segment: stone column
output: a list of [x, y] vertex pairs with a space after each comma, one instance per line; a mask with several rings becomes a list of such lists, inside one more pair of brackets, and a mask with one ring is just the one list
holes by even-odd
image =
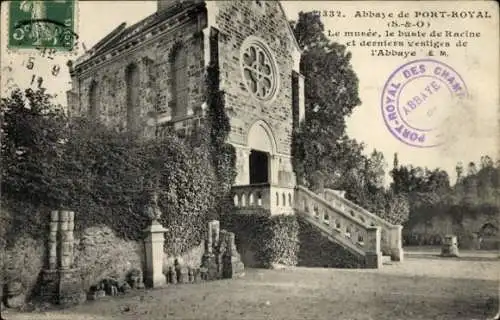
[[231, 232], [224, 232], [224, 236], [220, 241], [225, 243], [226, 251], [223, 258], [222, 278], [233, 278], [244, 274], [244, 265], [241, 260], [240, 256], [237, 250], [235, 243], [235, 234]]
[[404, 259], [404, 252], [402, 246], [402, 232], [403, 226], [399, 225], [397, 225], [392, 228], [391, 227], [389, 238], [390, 236], [390, 242], [391, 260], [396, 261], [401, 261], [401, 263]]
[[279, 181], [278, 177], [279, 165], [279, 158], [278, 156], [274, 154], [270, 154], [269, 161], [269, 180], [271, 185], [278, 185]]
[[208, 223], [208, 227], [205, 245], [206, 246], [205, 251], [202, 257], [201, 269], [204, 274], [204, 278], [207, 280], [213, 280], [217, 279], [219, 274], [218, 271], [217, 257], [213, 250], [214, 245], [218, 244], [213, 242], [219, 241], [219, 223], [216, 219]]
[[74, 238], [73, 234], [74, 226], [74, 211], [52, 211], [50, 215], [50, 230], [48, 242], [48, 259], [47, 268], [43, 270], [42, 275], [41, 294], [43, 299], [49, 302], [67, 306], [80, 303], [83, 294], [80, 273], [78, 269], [73, 268], [74, 254]]
[[210, 32], [210, 27], [208, 27], [202, 30], [203, 34], [203, 42], [204, 62], [204, 66], [206, 69], [209, 65], [211, 61], [211, 56], [210, 39], [211, 41]]
[[377, 269], [382, 267], [382, 255], [380, 243], [380, 233], [381, 231], [379, 226], [367, 227], [367, 238], [365, 243], [366, 247], [365, 252], [366, 256], [365, 257], [365, 268], [375, 268]]
[[158, 288], [166, 285], [166, 278], [163, 272], [164, 243], [165, 241], [164, 234], [167, 230], [155, 219], [148, 228], [145, 229], [146, 235], [145, 243], [146, 263], [146, 267], [144, 279], [145, 285], [151, 288]]
[[60, 232], [59, 236], [60, 242], [60, 257], [59, 266], [61, 270], [70, 269], [73, 263], [72, 248], [74, 239], [73, 238], [73, 230], [69, 228], [73, 225], [73, 212], [63, 210], [59, 212], [59, 222], [60, 220], [59, 228]]
[[59, 211], [52, 211], [51, 214], [50, 227], [50, 231], [48, 241], [48, 269], [52, 270], [56, 269], [58, 265], [57, 242], [57, 237], [59, 221]]
[[208, 229], [209, 227], [208, 231], [209, 237], [208, 237], [212, 247], [215, 246], [219, 246], [219, 244], [220, 238], [219, 240], [220, 234], [220, 222], [217, 220], [213, 220], [209, 222]]
[[235, 184], [238, 185], [248, 185], [250, 182], [249, 162], [250, 150], [249, 148], [241, 147], [237, 147], [237, 157], [236, 162], [237, 176], [235, 180]]

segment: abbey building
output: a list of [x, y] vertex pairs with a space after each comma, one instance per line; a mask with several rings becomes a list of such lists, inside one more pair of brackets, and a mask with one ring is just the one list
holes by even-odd
[[243, 0], [221, 1], [185, 0], [159, 0], [156, 13], [131, 26], [120, 25], [70, 66], [72, 88], [68, 93], [69, 115], [88, 116], [120, 130], [138, 129], [148, 136], [160, 135], [164, 127], [171, 127], [185, 135], [202, 122], [206, 112], [205, 73], [210, 62], [217, 64], [220, 71], [220, 89], [225, 92], [225, 107], [231, 126], [229, 141], [236, 148], [238, 173], [234, 187], [236, 204], [245, 205], [261, 204], [274, 214], [292, 212], [295, 181], [291, 160], [292, 129], [304, 118], [304, 81], [299, 71], [301, 52], [279, 1], [255, 1]]

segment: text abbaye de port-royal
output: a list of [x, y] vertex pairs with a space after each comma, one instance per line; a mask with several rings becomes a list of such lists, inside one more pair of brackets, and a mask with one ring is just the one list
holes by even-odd
[[441, 10], [437, 11], [428, 11], [430, 10], [422, 11], [413, 11], [407, 15], [402, 12], [398, 13], [390, 12], [386, 12], [366, 10], [360, 10], [355, 13], [354, 18], [378, 18], [382, 19], [389, 18], [422, 18], [426, 19], [429, 18], [433, 19], [438, 18], [466, 19], [490, 19], [493, 17], [489, 11], [479, 11], [457, 10], [445, 11]]

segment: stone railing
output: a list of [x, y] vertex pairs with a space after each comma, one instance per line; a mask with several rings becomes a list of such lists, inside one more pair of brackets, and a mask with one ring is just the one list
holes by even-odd
[[295, 201], [295, 208], [297, 212], [310, 222], [318, 227], [330, 237], [347, 249], [356, 255], [365, 259], [365, 266], [368, 268], [377, 268], [381, 267], [382, 259], [382, 254], [380, 246], [381, 235], [380, 234], [380, 227], [367, 225], [336, 207], [322, 197], [303, 187], [299, 186], [296, 188]]
[[250, 212], [261, 209], [268, 211], [271, 215], [278, 214], [293, 214], [294, 196], [294, 188], [275, 186], [266, 183], [264, 184], [256, 184], [236, 186], [232, 186], [232, 192], [234, 205], [241, 213]]
[[390, 255], [393, 261], [403, 261], [402, 236], [402, 225], [394, 225], [348, 200], [341, 196], [337, 191], [330, 189], [324, 189], [323, 196], [326, 201], [336, 209], [348, 216], [365, 225], [370, 226], [379, 226], [381, 229], [381, 247], [384, 254]]

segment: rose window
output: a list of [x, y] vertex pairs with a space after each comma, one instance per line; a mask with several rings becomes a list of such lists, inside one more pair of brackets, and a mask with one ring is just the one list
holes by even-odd
[[275, 64], [269, 49], [260, 41], [251, 38], [242, 45], [241, 64], [243, 80], [248, 91], [255, 97], [260, 100], [271, 100], [275, 93], [277, 86], [277, 73]]

